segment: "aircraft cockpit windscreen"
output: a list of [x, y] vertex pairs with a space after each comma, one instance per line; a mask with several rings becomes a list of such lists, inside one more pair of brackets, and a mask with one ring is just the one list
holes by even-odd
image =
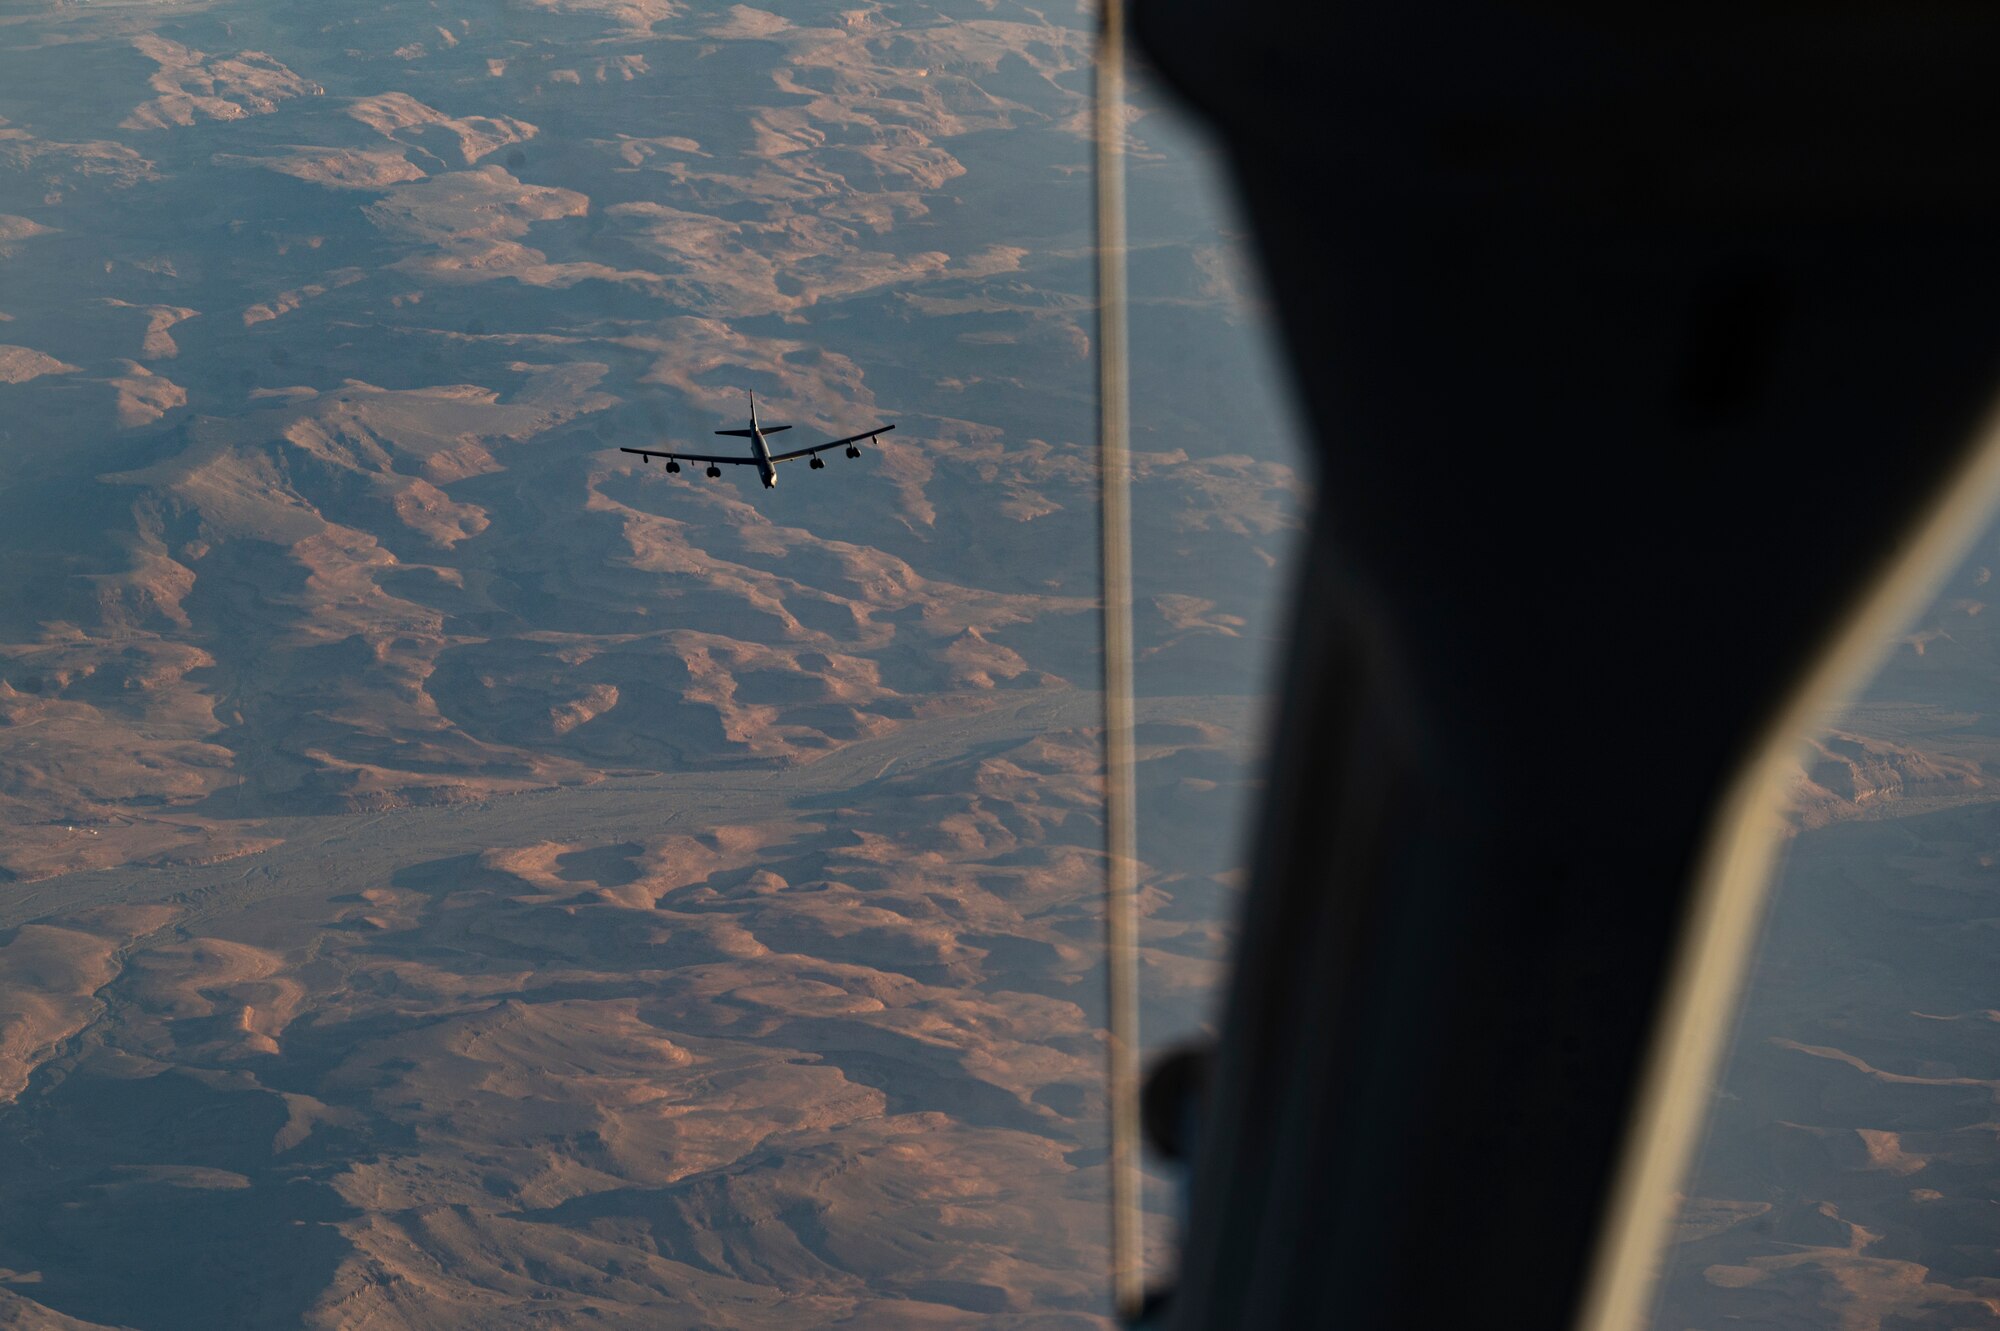
[[[29, 4], [0, 8], [0, 1146], [0, 1323], [56, 1328], [1102, 1326], [1108, 1310], [1089, 10], [1004, 1], [756, 6], [712, 0], [389, 0], [363, 7], [249, 0]], [[1148, 1044], [1187, 1035], [1211, 1017], [1300, 482], [1251, 282], [1211, 155], [1137, 87], [1128, 140], [1142, 943]], [[1170, 1243], [1172, 1192], [1156, 1182], [1149, 1225], [1156, 1265]], [[741, 467], [769, 431], [772, 453], [874, 433], [818, 454]]]

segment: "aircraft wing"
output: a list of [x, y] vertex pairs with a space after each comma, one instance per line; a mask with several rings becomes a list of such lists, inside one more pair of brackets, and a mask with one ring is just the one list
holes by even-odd
[[713, 456], [674, 451], [667, 451], [625, 447], [621, 447], [620, 451], [636, 454], [650, 458], [655, 457], [714, 464], [726, 464], [755, 465], [757, 460], [753, 457], [741, 456]]
[[829, 449], [841, 447], [865, 440], [871, 440], [896, 428], [893, 423], [850, 436], [774, 455], [771, 460], [776, 463], [808, 456]]

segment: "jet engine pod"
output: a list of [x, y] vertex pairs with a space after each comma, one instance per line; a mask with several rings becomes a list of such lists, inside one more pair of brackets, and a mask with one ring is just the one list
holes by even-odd
[[718, 479], [721, 475], [720, 469], [718, 465], [710, 464], [706, 470], [706, 475], [712, 479]]
[[824, 461], [816, 455], [811, 458], [809, 465], [811, 469], [823, 469], [824, 465]]
[[847, 457], [851, 459], [860, 457], [861, 455], [859, 448], [853, 445], [849, 445], [845, 451]]
[[677, 460], [669, 459], [666, 464], [665, 470], [670, 474], [678, 474], [681, 470], [680, 466]]

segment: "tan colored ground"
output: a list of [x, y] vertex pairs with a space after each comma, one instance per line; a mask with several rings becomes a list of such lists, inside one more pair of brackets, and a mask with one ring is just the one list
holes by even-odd
[[[20, 928], [0, 953], [0, 1091], [16, 1099], [0, 1179], [21, 1202], [0, 1225], [0, 1254], [22, 1299], [106, 1325], [228, 1324], [320, 1326], [581, 1325], [1096, 1325], [1102, 1262], [1100, 1045], [1089, 844], [1097, 837], [1091, 695], [1064, 691], [852, 746], [815, 771], [627, 779], [471, 807], [283, 821], [284, 845], [226, 874], [191, 869], [78, 875], [23, 890], [17, 916], [67, 899], [70, 914]], [[1197, 1005], [1212, 980], [1213, 931], [1175, 916], [1200, 898], [1167, 879], [1148, 891], [1147, 976], [1156, 1006]], [[1155, 705], [1142, 769], [1150, 793], [1199, 753], [1230, 761], [1226, 704], [1181, 698]]]
[[[1104, 1325], [1093, 434], [1084, 160], [1085, 15], [1014, 4], [788, 7], [589, 0], [337, 7], [178, 0], [165, 5], [15, 6], [0, 25], [0, 1041], [0, 1325], [39, 1328], [1076, 1327]], [[1259, 661], [1302, 487], [1261, 391], [1186, 150], [1160, 151], [1139, 121], [1134, 189], [1144, 224], [1139, 362], [1147, 990], [1157, 1031], [1188, 1030], [1207, 1016], [1250, 783]], [[707, 444], [745, 415], [749, 388], [786, 444], [896, 421], [861, 460], [786, 467], [777, 491], [643, 465], [618, 445]]]

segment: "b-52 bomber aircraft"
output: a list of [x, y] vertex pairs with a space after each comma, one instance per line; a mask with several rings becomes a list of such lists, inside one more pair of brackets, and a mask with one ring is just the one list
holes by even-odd
[[776, 464], [809, 457], [811, 469], [822, 469], [826, 463], [818, 455], [823, 451], [843, 447], [849, 459], [860, 457], [859, 442], [870, 441], [896, 428], [894, 424], [886, 424], [858, 434], [777, 454], [772, 453], [765, 436], [792, 428], [788, 425], [764, 425], [758, 421], [753, 391], [750, 398], [751, 406], [749, 428], [715, 431], [718, 435], [748, 438], [752, 452], [750, 456], [707, 456], [677, 451], [623, 447], [621, 451], [641, 455], [642, 459], [665, 458], [668, 473], [679, 474], [681, 462], [707, 463], [706, 476], [719, 478], [721, 464], [756, 466], [765, 489], [776, 488]]

